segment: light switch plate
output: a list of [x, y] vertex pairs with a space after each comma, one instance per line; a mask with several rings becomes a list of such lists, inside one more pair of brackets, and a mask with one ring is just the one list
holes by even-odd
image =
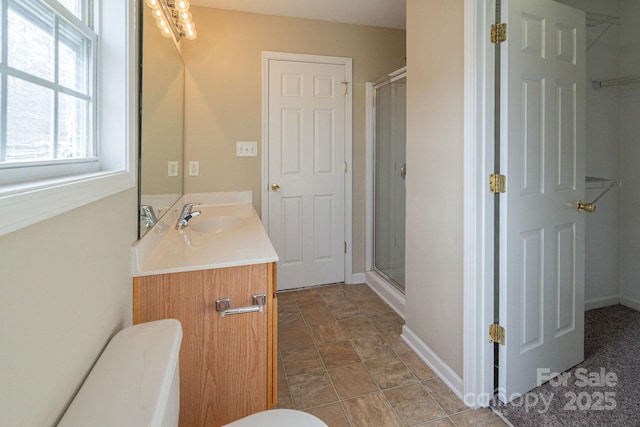
[[199, 162], [197, 161], [189, 161], [189, 176], [199, 176]]
[[177, 177], [179, 172], [178, 163], [178, 161], [168, 161], [168, 176], [171, 177]]
[[236, 141], [236, 157], [257, 157], [257, 141]]

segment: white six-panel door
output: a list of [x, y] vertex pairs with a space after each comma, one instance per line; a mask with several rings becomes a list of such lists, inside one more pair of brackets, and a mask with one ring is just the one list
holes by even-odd
[[270, 238], [279, 256], [278, 273], [278, 290], [344, 281], [345, 245], [345, 168], [346, 101], [343, 82], [347, 81], [345, 65], [316, 62], [270, 60], [268, 67], [268, 135], [269, 141], [268, 164], [268, 230]]
[[501, 346], [499, 383], [502, 400], [511, 400], [516, 393], [524, 393], [537, 386], [537, 369], [547, 369], [551, 372], [562, 372], [582, 361], [584, 349], [584, 254], [585, 214], [576, 211], [576, 202], [585, 196], [585, 16], [583, 12], [549, 0], [509, 0], [503, 3], [503, 21], [506, 12], [508, 27], [507, 43], [503, 48], [502, 117], [502, 169], [507, 177], [507, 192], [501, 196], [500, 255], [500, 320], [506, 331], [506, 346]]

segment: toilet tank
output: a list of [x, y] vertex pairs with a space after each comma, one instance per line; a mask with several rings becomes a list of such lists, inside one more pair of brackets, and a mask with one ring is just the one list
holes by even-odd
[[124, 329], [113, 337], [98, 360], [58, 425], [60, 427], [148, 427], [174, 427], [178, 425], [179, 405], [179, 351], [182, 338], [181, 323], [173, 318], [135, 325]]

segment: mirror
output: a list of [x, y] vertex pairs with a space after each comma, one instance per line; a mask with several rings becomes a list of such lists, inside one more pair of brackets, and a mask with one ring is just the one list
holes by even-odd
[[150, 209], [158, 220], [183, 193], [183, 155], [184, 95], [184, 65], [179, 48], [172, 38], [164, 38], [157, 27], [149, 7], [143, 7], [142, 46], [141, 114], [139, 180], [139, 237], [143, 236], [152, 226], [149, 213]]

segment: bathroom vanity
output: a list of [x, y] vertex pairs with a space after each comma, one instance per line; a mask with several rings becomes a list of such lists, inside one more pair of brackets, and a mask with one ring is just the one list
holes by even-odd
[[[133, 264], [134, 324], [173, 317], [181, 322], [184, 334], [180, 356], [180, 426], [220, 426], [259, 411], [270, 409], [276, 404], [277, 364], [277, 339], [276, 254], [252, 205], [250, 193], [220, 193], [184, 196], [150, 232], [133, 247]], [[197, 203], [193, 209], [203, 212], [198, 218], [194, 218], [184, 230], [175, 230], [176, 211], [180, 210], [183, 203]]]

